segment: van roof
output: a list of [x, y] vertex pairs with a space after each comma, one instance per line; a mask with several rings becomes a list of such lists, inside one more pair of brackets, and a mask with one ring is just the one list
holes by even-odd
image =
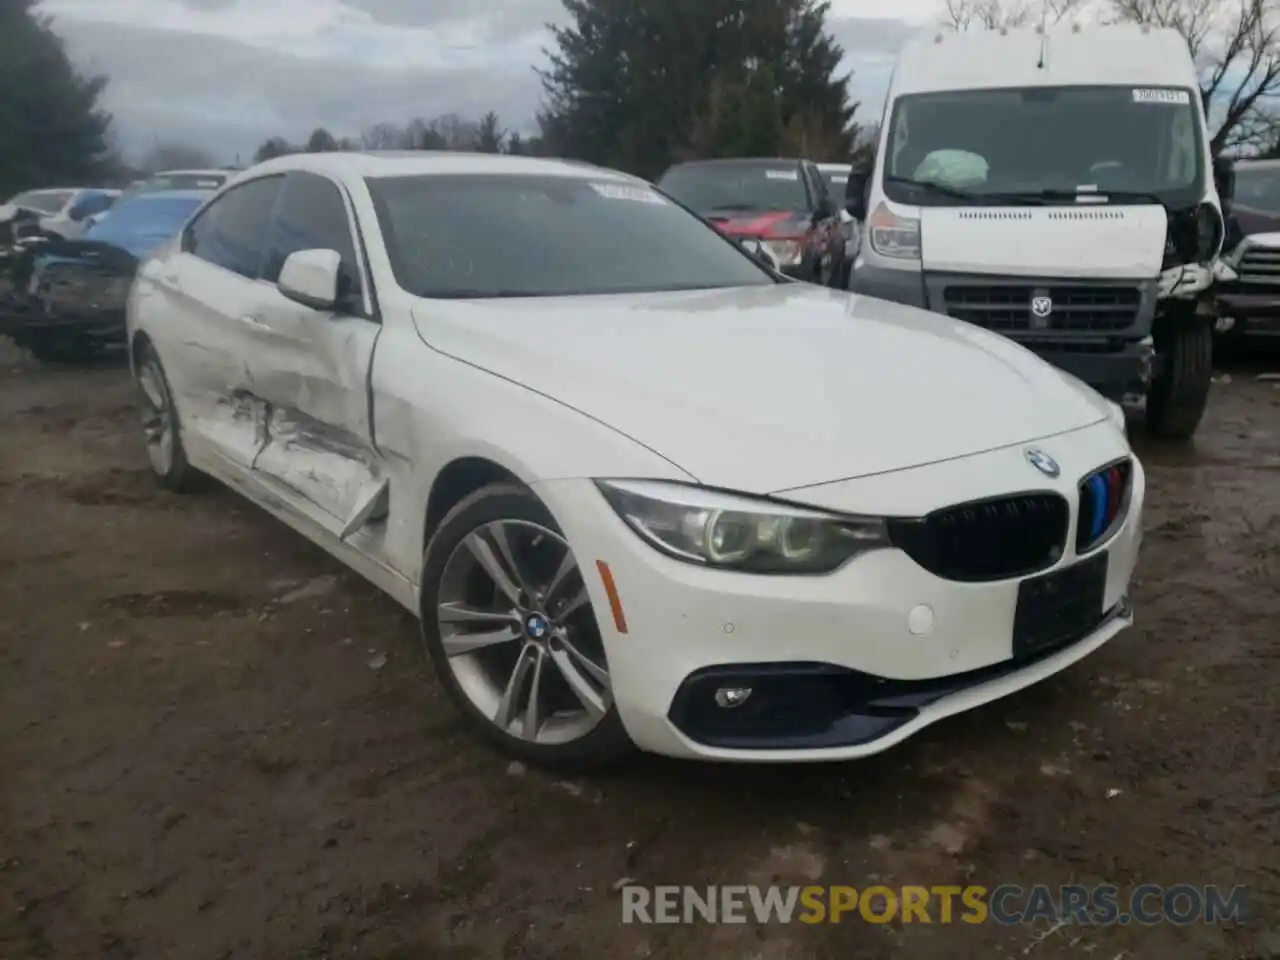
[[[952, 90], [1071, 85], [1095, 85], [1149, 87], [1179, 87], [1197, 90], [1197, 78], [1186, 42], [1174, 29], [1125, 24], [1087, 27], [1054, 27], [1042, 32], [1037, 28], [928, 33], [908, 41], [901, 50], [891, 88], [891, 96]], [[1039, 66], [1043, 38], [1045, 51], [1044, 66]]]

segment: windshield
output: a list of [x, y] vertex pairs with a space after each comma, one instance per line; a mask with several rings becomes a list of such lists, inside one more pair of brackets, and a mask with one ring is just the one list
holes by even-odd
[[1190, 206], [1202, 200], [1204, 164], [1199, 111], [1191, 91], [1168, 88], [1096, 87], [1044, 87], [957, 91], [908, 95], [896, 100], [889, 128], [884, 191], [893, 201], [916, 204], [962, 205], [974, 199], [919, 187], [920, 181], [945, 185], [970, 194], [1066, 192], [1069, 203], [1077, 192], [1132, 192], [1153, 195], [1170, 207]]
[[1234, 203], [1239, 206], [1270, 213], [1280, 213], [1280, 167], [1252, 167], [1241, 164], [1236, 167], [1235, 180]]
[[66, 204], [74, 195], [74, 191], [31, 191], [14, 196], [8, 203], [14, 206], [19, 206], [40, 211], [47, 214], [55, 214], [61, 211]]
[[714, 229], [642, 184], [603, 178], [595, 180], [561, 176], [491, 175], [376, 177], [367, 180], [397, 283], [408, 292], [426, 298], [473, 298], [582, 295], [768, 285], [775, 280], [736, 245], [720, 236]]
[[799, 173], [799, 166], [793, 161], [753, 161], [749, 162], [703, 163], [676, 166], [668, 171], [657, 184], [660, 188], [686, 206], [702, 215], [738, 211], [787, 211], [807, 209], [809, 205], [806, 190]]
[[86, 231], [84, 239], [115, 243], [133, 237], [151, 238], [175, 235], [187, 219], [204, 200], [200, 197], [142, 197], [118, 202], [107, 217]]

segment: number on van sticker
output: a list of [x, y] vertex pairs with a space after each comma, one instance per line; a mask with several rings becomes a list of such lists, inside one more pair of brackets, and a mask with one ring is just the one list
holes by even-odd
[[1190, 103], [1190, 94], [1184, 90], [1160, 89], [1133, 89], [1133, 102], [1138, 103], [1168, 104], [1175, 105], [1185, 105]]

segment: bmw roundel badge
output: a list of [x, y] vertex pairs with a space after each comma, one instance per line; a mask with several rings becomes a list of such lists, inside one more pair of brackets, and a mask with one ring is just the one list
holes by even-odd
[[1031, 447], [1023, 451], [1028, 462], [1043, 474], [1054, 479], [1060, 475], [1060, 468], [1057, 462], [1045, 452], [1035, 447]]

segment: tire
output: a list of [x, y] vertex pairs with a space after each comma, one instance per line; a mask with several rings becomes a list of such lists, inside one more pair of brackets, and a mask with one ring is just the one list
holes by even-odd
[[[557, 583], [556, 572], [572, 553], [551, 513], [528, 488], [514, 482], [488, 485], [463, 500], [447, 514], [426, 546], [420, 587], [420, 618], [423, 642], [436, 674], [452, 701], [480, 736], [509, 756], [541, 768], [580, 771], [615, 763], [635, 750], [616, 711], [596, 619], [588, 600], [562, 621], [551, 612], [586, 591], [577, 567]], [[528, 584], [535, 593], [550, 585], [543, 599], [520, 603], [517, 617], [513, 603], [479, 558], [488, 546], [487, 558], [501, 567], [510, 588]], [[577, 697], [567, 677], [589, 678], [594, 696]], [[529, 733], [529, 698], [535, 688], [540, 706]], [[469, 644], [479, 632], [503, 638], [472, 649]], [[588, 654], [591, 673], [567, 654], [575, 650]], [[517, 556], [522, 574], [512, 578], [506, 556]], [[515, 690], [510, 709], [504, 710], [507, 691]], [[533, 619], [540, 619], [544, 632], [536, 634]], [[605, 673], [602, 686], [595, 671]]]
[[159, 358], [152, 345], [148, 342], [142, 346], [135, 363], [136, 383], [139, 410], [149, 462], [161, 486], [173, 492], [186, 492], [197, 486], [198, 474], [189, 464], [182, 441], [180, 424], [171, 389]]
[[1161, 359], [1161, 372], [1151, 385], [1147, 400], [1146, 429], [1159, 439], [1186, 441], [1193, 436], [1204, 414], [1210, 390], [1212, 374], [1213, 336], [1210, 324], [1201, 318], [1188, 317], [1183, 323], [1169, 319], [1162, 332], [1156, 334], [1156, 350]]

